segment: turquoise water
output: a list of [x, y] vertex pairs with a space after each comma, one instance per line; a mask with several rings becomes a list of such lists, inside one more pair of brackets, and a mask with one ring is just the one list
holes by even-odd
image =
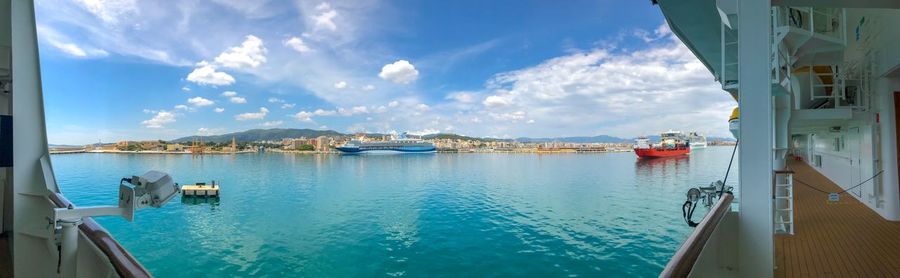
[[690, 231], [683, 222], [680, 209], [687, 188], [722, 178], [731, 152], [731, 147], [713, 147], [696, 151], [689, 157], [638, 161], [632, 153], [583, 154], [428, 154], [367, 156], [305, 155], [272, 153], [207, 156], [195, 159], [188, 155], [83, 154], [54, 155], [52, 159], [61, 189], [77, 206], [115, 204], [119, 178], [153, 169], [168, 172], [181, 184], [213, 180], [221, 182], [222, 196], [218, 203], [189, 202], [176, 198], [163, 208], [137, 211], [134, 223], [107, 216], [98, 220], [157, 277], [240, 276], [314, 276], [319, 277], [378, 276], [437, 277], [527, 276], [546, 277], [573, 276], [630, 276], [655, 277]]

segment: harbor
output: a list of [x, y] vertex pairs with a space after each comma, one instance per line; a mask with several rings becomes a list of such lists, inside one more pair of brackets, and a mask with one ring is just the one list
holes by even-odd
[[900, 277], [900, 31], [900, 1], [714, 0], [582, 1], [549, 4], [529, 1], [511, 3], [426, 1], [414, 4], [386, 1], [198, 1], [171, 4], [152, 1], [0, 1], [0, 277], [690, 277]]
[[[424, 155], [289, 155], [268, 152], [233, 156], [208, 156], [200, 159], [179, 155], [161, 156], [78, 154], [53, 156], [58, 178], [69, 199], [85, 206], [105, 204], [117, 189], [105, 185], [106, 177], [100, 174], [85, 176], [80, 173], [99, 173], [100, 168], [118, 172], [133, 172], [151, 165], [189, 182], [216, 180], [222, 191], [219, 198], [177, 196], [161, 213], [141, 213], [136, 219], [158, 223], [154, 226], [107, 217], [96, 219], [156, 276], [275, 275], [288, 272], [320, 276], [378, 276], [401, 272], [411, 276], [427, 275], [463, 264], [470, 266], [458, 274], [476, 276], [487, 271], [503, 276], [550, 275], [561, 271], [580, 276], [655, 276], [689, 230], [669, 200], [683, 197], [683, 187], [693, 186], [724, 173], [732, 148], [711, 147], [682, 158], [640, 160], [632, 153], [537, 154], [443, 153]], [[552, 260], [560, 267], [547, 268], [531, 261]], [[191, 268], [170, 267], [191, 260]], [[659, 230], [671, 231], [664, 237], [655, 237]], [[608, 198], [614, 202], [597, 202], [597, 198]], [[647, 218], [660, 219], [655, 223], [646, 223]], [[495, 264], [501, 256], [507, 264]], [[152, 256], [160, 251], [168, 256]], [[141, 228], [141, 233], [129, 232]]]

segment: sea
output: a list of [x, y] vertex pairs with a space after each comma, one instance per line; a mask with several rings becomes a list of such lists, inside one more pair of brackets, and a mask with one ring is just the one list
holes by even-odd
[[[656, 277], [692, 229], [685, 224], [681, 209], [688, 189], [723, 179], [733, 149], [729, 146], [694, 150], [689, 156], [657, 159], [639, 159], [632, 153], [539, 154], [482, 153], [371, 155], [255, 153], [227, 155], [123, 154], [86, 153], [51, 155], [60, 190], [78, 206], [116, 205], [119, 179], [157, 169], [170, 174], [179, 184], [217, 181], [222, 191], [220, 199], [177, 197], [160, 209], [149, 208], [137, 211], [131, 223], [118, 216], [95, 218], [156, 277], [223, 277], [227, 276], [302, 277]], [[737, 184], [737, 157], [727, 183]], [[698, 222], [706, 211], [701, 205], [693, 219]]]

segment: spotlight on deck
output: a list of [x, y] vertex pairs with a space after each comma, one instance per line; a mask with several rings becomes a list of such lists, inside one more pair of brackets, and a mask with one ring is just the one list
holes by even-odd
[[109, 216], [121, 216], [125, 218], [129, 221], [133, 221], [133, 217], [135, 209], [141, 209], [149, 207], [160, 208], [177, 195], [179, 191], [177, 183], [174, 183], [172, 177], [165, 173], [151, 170], [140, 176], [133, 176], [129, 178], [124, 178], [120, 181], [118, 206], [101, 206], [58, 208], [54, 209], [54, 222], [67, 221], [73, 221], [80, 222], [82, 217]]
[[82, 223], [84, 217], [107, 216], [121, 216], [129, 221], [133, 221], [134, 210], [149, 207], [160, 208], [175, 196], [179, 191], [177, 184], [173, 182], [172, 177], [165, 173], [156, 171], [149, 171], [141, 176], [133, 176], [129, 178], [124, 178], [120, 181], [118, 206], [103, 206], [75, 207], [70, 204], [67, 208], [54, 208], [51, 221], [53, 233], [59, 232], [60, 237], [56, 240], [60, 254], [58, 273], [63, 273], [62, 277], [74, 277], [76, 272], [78, 243], [78, 232], [76, 227]]

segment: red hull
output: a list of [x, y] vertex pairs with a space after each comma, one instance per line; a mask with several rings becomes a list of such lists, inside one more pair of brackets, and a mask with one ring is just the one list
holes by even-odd
[[686, 155], [690, 153], [690, 148], [667, 149], [645, 148], [635, 148], [634, 151], [637, 156], [643, 158], [653, 158], [668, 157], [675, 156]]

